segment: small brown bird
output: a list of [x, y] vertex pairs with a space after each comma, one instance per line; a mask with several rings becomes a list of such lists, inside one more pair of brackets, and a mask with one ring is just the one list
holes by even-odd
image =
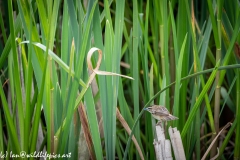
[[174, 120], [178, 119], [178, 118], [170, 114], [166, 107], [159, 105], [153, 105], [147, 108], [144, 109], [151, 113], [154, 118], [158, 120], [160, 121], [157, 124], [157, 125], [162, 122]]

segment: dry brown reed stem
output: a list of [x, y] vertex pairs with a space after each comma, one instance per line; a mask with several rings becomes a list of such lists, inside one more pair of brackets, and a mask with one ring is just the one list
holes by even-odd
[[[233, 124], [229, 122], [228, 122], [216, 136], [213, 140], [212, 142], [205, 153], [201, 160], [205, 160], [208, 154], [217, 140], [221, 133], [227, 128]], [[216, 155], [212, 158], [215, 159], [219, 156], [217, 155], [216, 157]]]
[[[129, 135], [131, 134], [131, 130], [127, 123], [121, 114], [118, 108], [116, 110], [116, 116], [126, 131]], [[139, 154], [141, 159], [144, 160], [144, 157], [142, 153], [141, 149], [134, 135], [133, 134], [132, 139], [133, 141]]]
[[83, 104], [81, 103], [78, 108], [79, 116], [80, 114], [80, 119], [82, 126], [84, 134], [87, 144], [88, 149], [90, 154], [91, 159], [93, 160], [97, 159], [95, 157], [93, 146], [92, 138], [91, 136], [89, 127], [86, 113], [85, 109]]

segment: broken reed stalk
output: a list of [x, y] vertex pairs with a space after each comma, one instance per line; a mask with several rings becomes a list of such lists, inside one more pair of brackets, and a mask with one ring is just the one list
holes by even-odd
[[172, 144], [175, 159], [179, 159], [184, 160], [186, 159], [184, 150], [181, 138], [179, 131], [175, 128], [173, 128], [170, 126], [168, 130], [171, 141], [165, 138], [164, 127], [160, 125], [156, 125], [156, 135], [157, 137], [158, 138], [154, 139], [154, 146], [157, 160], [171, 160], [173, 159], [171, 150], [171, 146]]

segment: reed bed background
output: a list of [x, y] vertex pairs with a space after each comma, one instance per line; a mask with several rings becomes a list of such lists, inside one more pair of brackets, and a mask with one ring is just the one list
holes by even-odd
[[[0, 38], [0, 63], [1, 73], [0, 94], [1, 98], [0, 113], [0, 153], [12, 153], [19, 154], [22, 150], [29, 154], [35, 151], [42, 151], [61, 155], [70, 153], [72, 159], [142, 159], [155, 159], [153, 140], [155, 136], [155, 120], [143, 109], [153, 104], [162, 104], [179, 120], [168, 123], [168, 126], [176, 127], [180, 131], [187, 159], [201, 159], [209, 147], [211, 149], [206, 159], [216, 156], [220, 159], [240, 159], [240, 64], [240, 41], [239, 30], [240, 26], [239, 1], [209, 0], [205, 1], [189, 0], [135, 0], [131, 1], [119, 0], [67, 0], [63, 1], [29, 0], [6, 1], [0, 0], [0, 23], [1, 27]], [[86, 58], [89, 51], [93, 47], [97, 48], [90, 60]], [[221, 134], [217, 136], [223, 127], [231, 123], [229, 128], [222, 130]], [[131, 138], [134, 134], [137, 143], [132, 143]], [[101, 66], [97, 63], [102, 53]], [[96, 70], [91, 70], [90, 62]], [[121, 77], [113, 73], [129, 76]], [[127, 132], [127, 126], [132, 130]], [[24, 159], [34, 159], [32, 156]], [[215, 137], [217, 142], [212, 144]], [[140, 150], [135, 149], [137, 144]]]

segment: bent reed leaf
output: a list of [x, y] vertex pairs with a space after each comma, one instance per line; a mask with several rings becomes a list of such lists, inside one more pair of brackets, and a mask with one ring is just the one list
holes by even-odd
[[[88, 68], [94, 72], [95, 73], [99, 75], [106, 75], [119, 76], [133, 80], [135, 80], [131, 77], [127, 76], [111, 72], [101, 71], [99, 70], [102, 58], [102, 51], [99, 49], [95, 47], [94, 47], [90, 49], [87, 55], [87, 58]], [[98, 51], [98, 59], [96, 67], [93, 69], [91, 61], [91, 58], [92, 56], [95, 51]]]

